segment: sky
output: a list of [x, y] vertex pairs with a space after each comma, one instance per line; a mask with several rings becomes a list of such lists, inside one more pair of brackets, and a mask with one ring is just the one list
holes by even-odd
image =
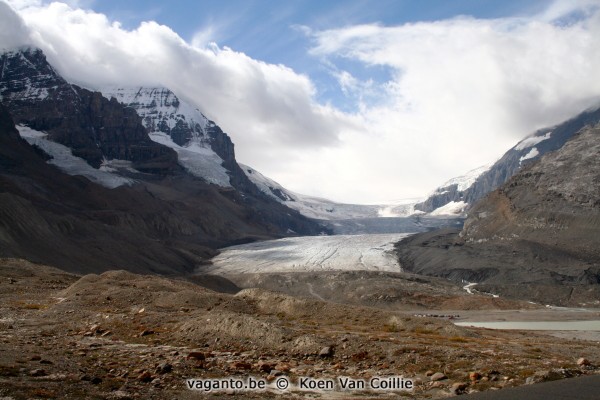
[[57, 70], [69, 81], [95, 90], [107, 86], [165, 86], [196, 106], [233, 138], [238, 161], [251, 166], [295, 192], [347, 203], [377, 204], [424, 196], [447, 180], [494, 161], [517, 142], [540, 128], [556, 124], [600, 103], [600, 0], [379, 0], [277, 1], [269, 0], [141, 1], [86, 0], [58, 2], [38, 0], [0, 0], [0, 48], [7, 49], [27, 44], [40, 47]]

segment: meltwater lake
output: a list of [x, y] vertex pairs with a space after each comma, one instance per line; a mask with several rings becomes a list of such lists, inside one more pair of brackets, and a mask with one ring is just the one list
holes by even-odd
[[496, 329], [519, 330], [537, 330], [542, 331], [546, 330], [551, 331], [600, 331], [600, 320], [571, 320], [567, 321], [499, 321], [477, 322], [473, 321], [455, 322], [458, 326]]

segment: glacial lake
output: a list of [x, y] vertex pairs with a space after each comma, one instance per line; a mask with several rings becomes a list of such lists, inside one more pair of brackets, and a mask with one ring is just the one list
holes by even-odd
[[473, 327], [495, 329], [522, 330], [538, 330], [542, 331], [546, 330], [555, 331], [600, 331], [600, 320], [572, 320], [568, 321], [504, 321], [482, 322], [473, 322], [469, 321], [463, 322], [455, 322], [456, 326]]

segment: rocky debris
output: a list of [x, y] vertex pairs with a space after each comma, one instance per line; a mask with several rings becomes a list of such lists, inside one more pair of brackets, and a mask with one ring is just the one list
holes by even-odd
[[[55, 399], [82, 392], [91, 397], [112, 399], [123, 398], [191, 398], [184, 380], [191, 378], [217, 378], [252, 375], [274, 382], [283, 375], [293, 381], [300, 376], [333, 378], [343, 376], [364, 379], [378, 375], [401, 375], [413, 379], [416, 385], [412, 397], [422, 399], [522, 385], [537, 371], [557, 371], [560, 378], [597, 372], [592, 365], [589, 369], [578, 366], [572, 354], [584, 354], [592, 360], [600, 356], [600, 351], [594, 343], [559, 339], [536, 334], [504, 331], [483, 331], [471, 337], [465, 329], [459, 337], [440, 329], [450, 322], [437, 318], [416, 318], [384, 311], [287, 297], [262, 291], [242, 296], [224, 295], [199, 289], [190, 293], [187, 282], [115, 272], [81, 278], [74, 284], [69, 275], [36, 266], [30, 270], [23, 268], [21, 272], [34, 277], [19, 279], [18, 285], [31, 282], [16, 292], [8, 291], [14, 285], [0, 285], [0, 315], [17, 321], [14, 332], [0, 331], [0, 386], [8, 396], [38, 398], [34, 392], [42, 380]], [[261, 331], [241, 338], [222, 330], [217, 343], [214, 335], [190, 338], [180, 334], [180, 327], [192, 319], [204, 324], [221, 310], [228, 310], [229, 326], [246, 321], [246, 316], [282, 329], [286, 342], [264, 344]], [[279, 394], [278, 393], [234, 393], [235, 398], [258, 399]], [[109, 337], [80, 335], [92, 327], [113, 332]], [[30, 303], [51, 305], [42, 310], [17, 307], [24, 298]], [[336, 342], [334, 359], [319, 356], [320, 350]], [[160, 335], [140, 337], [139, 332], [149, 326], [160, 327]], [[30, 372], [39, 369], [41, 360], [48, 360], [53, 364], [44, 364], [45, 376], [30, 376]], [[312, 338], [301, 350], [293, 345], [297, 337]], [[397, 317], [396, 330], [389, 328], [388, 322], [392, 314]], [[184, 315], [177, 311], [186, 303], [191, 310]], [[7, 275], [0, 259], [0, 279]], [[541, 372], [538, 376], [540, 380], [555, 377]], [[53, 297], [65, 298], [61, 303], [46, 300]], [[142, 304], [151, 312], [137, 313]], [[101, 302], [111, 296], [110, 306]], [[385, 398], [390, 394], [386, 392], [374, 396]], [[436, 372], [447, 378], [439, 381]]]

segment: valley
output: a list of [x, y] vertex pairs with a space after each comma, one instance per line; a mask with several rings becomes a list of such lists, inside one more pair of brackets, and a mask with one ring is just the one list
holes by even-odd
[[[162, 14], [179, 7], [157, 7], [152, 13], [126, 10], [113, 15], [157, 15], [157, 21], [139, 21], [139, 28], [94, 10], [106, 2], [0, 2], [0, 100], [0, 400], [79, 399], [115, 400], [224, 398], [255, 399], [441, 399], [540, 383], [600, 373], [600, 86], [594, 86], [598, 49], [585, 47], [599, 38], [600, 7], [553, 5], [542, 14], [491, 18], [461, 13], [412, 21], [409, 12], [398, 26], [370, 20], [343, 28], [336, 25], [381, 7], [386, 17], [399, 10], [365, 1], [331, 10], [332, 2], [312, 2], [323, 8], [288, 19], [301, 4], [240, 7], [239, 16], [225, 24], [207, 11], [220, 2], [182, 2], [181, 12], [201, 4], [204, 9], [186, 15], [196, 30], [183, 36], [165, 24]], [[359, 386], [372, 380], [389, 382], [408, 379], [410, 388], [379, 390]], [[255, 35], [284, 22], [293, 35], [257, 40]], [[202, 384], [236, 381], [264, 386], [204, 390]], [[235, 31], [254, 7], [261, 10], [260, 26]], [[333, 383], [340, 379], [360, 383], [350, 392]], [[274, 64], [245, 53], [259, 49]], [[215, 22], [199, 32], [199, 16]], [[296, 53], [280, 58], [277, 52], [293, 48]], [[543, 56], [556, 40], [559, 50]], [[548, 31], [552, 39], [537, 42]]]

